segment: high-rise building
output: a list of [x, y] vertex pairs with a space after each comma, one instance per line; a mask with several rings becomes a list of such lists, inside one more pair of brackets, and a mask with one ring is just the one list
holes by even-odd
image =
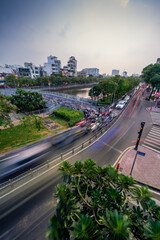
[[68, 76], [77, 76], [77, 61], [74, 56], [71, 56], [69, 59], [68, 63], [67, 61], [67, 66]]
[[120, 75], [119, 74], [119, 70], [113, 69], [112, 72], [112, 76]]
[[50, 55], [48, 58], [48, 62], [46, 63], [44, 63], [44, 68], [42, 69], [46, 72], [47, 76], [50, 76], [52, 74], [60, 74], [61, 70], [61, 61], [55, 56]]
[[86, 68], [81, 70], [84, 72], [86, 72], [88, 78], [88, 76], [98, 77], [99, 75], [99, 69], [97, 68]]

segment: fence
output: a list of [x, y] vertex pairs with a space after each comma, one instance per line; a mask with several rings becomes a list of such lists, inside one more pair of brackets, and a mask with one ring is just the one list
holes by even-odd
[[[119, 115], [114, 118], [105, 126], [101, 128], [96, 132], [95, 132], [94, 136], [91, 137], [84, 142], [74, 148], [67, 151], [52, 159], [48, 160], [37, 166], [18, 176], [12, 179], [9, 179], [8, 181], [1, 184], [0, 185], [0, 195], [2, 195], [11, 190], [12, 190], [13, 185], [15, 188], [17, 185], [19, 186], [26, 182], [27, 180], [37, 176], [47, 171], [52, 167], [62, 162], [68, 158], [75, 155], [76, 154], [81, 150], [87, 147], [92, 143], [105, 132], [119, 119], [129, 105], [130, 101], [129, 101], [120, 113]], [[132, 97], [133, 100], [135, 93]]]
[[27, 181], [27, 179], [30, 179], [39, 175], [47, 171], [52, 167], [62, 162], [68, 158], [75, 155], [76, 154], [81, 150], [87, 147], [91, 144], [99, 137], [111, 127], [116, 121], [120, 116], [123, 113], [121, 112], [122, 113], [118, 116], [114, 118], [105, 126], [101, 128], [96, 132], [95, 132], [94, 136], [91, 137], [84, 142], [74, 148], [71, 149], [59, 155], [52, 159], [48, 160], [37, 166], [18, 176], [14, 178], [8, 180], [8, 181], [1, 184], [0, 185], [0, 195], [2, 195], [11, 190], [13, 186], [16, 187], [21, 185]]

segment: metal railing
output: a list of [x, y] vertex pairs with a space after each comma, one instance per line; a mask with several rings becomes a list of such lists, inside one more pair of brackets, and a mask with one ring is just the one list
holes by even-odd
[[99, 137], [111, 127], [121, 116], [129, 105], [130, 102], [133, 98], [135, 94], [134, 94], [130, 100], [118, 115], [112, 119], [110, 121], [107, 125], [97, 130], [93, 136], [88, 139], [84, 142], [77, 146], [57, 156], [56, 157], [46, 161], [41, 164], [14, 178], [8, 180], [8, 181], [1, 184], [0, 185], [0, 195], [4, 195], [3, 194], [12, 190], [12, 187], [18, 184], [20, 185], [24, 183], [23, 182], [25, 183], [27, 178], [30, 179], [39, 175], [50, 168], [60, 163], [70, 157], [75, 155], [76, 154], [81, 150], [87, 147], [91, 144]]
[[0, 190], [1, 194], [7, 191], [6, 189], [7, 187], [9, 192], [12, 188], [9, 188], [19, 184], [23, 184], [23, 182], [26, 182], [26, 178], [31, 178], [37, 176], [44, 171], [59, 163], [76, 154], [81, 150], [87, 147], [91, 144], [99, 137], [111, 127], [119, 117], [121, 115], [118, 115], [118, 116], [114, 118], [105, 126], [97, 130], [94, 135], [79, 145], [57, 156], [56, 157], [46, 161], [31, 169], [22, 174], [18, 175], [18, 176], [11, 179], [1, 184], [0, 185]]

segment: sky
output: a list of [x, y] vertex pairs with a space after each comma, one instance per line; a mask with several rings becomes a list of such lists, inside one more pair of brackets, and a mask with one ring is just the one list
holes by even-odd
[[121, 74], [125, 70], [130, 75], [133, 73], [141, 73], [144, 67], [155, 62], [160, 55], [160, 0], [26, 0], [0, 0], [0, 65], [11, 64], [18, 64], [22, 65], [26, 62], [31, 62], [39, 66], [47, 62], [47, 56], [51, 55], [56, 56], [61, 60], [62, 67], [66, 65], [70, 56], [74, 56], [77, 60], [77, 66], [78, 72], [84, 68], [90, 68], [94, 67], [99, 68], [101, 74], [111, 74], [112, 69], [119, 69]]

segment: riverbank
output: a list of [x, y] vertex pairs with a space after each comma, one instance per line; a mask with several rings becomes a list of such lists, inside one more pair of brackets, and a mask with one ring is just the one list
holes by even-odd
[[94, 83], [80, 84], [73, 84], [69, 85], [57, 86], [51, 86], [41, 87], [43, 86], [36, 87], [32, 87], [32, 89], [39, 90], [39, 89], [42, 90], [56, 91], [59, 90], [71, 89], [78, 88], [86, 88], [91, 87], [98, 84], [98, 82], [92, 82]]

